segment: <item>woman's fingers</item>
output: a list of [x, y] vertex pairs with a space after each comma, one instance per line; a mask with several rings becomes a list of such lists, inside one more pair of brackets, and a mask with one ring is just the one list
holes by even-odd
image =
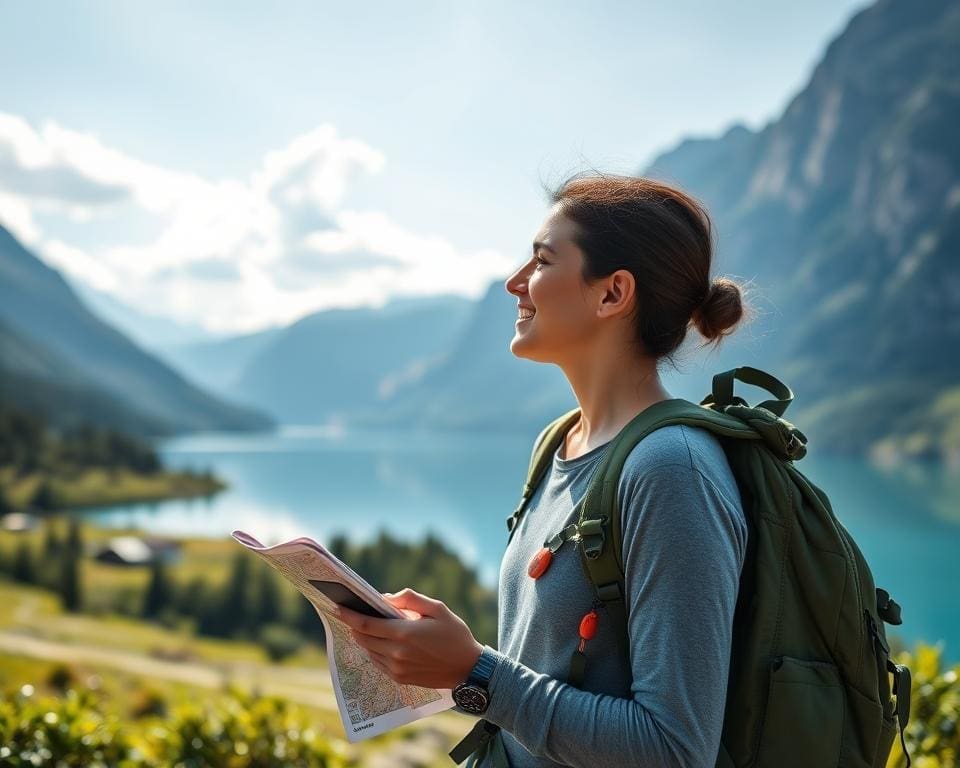
[[388, 601], [396, 607], [403, 609], [409, 609], [423, 616], [436, 616], [440, 614], [446, 606], [440, 601], [423, 595], [409, 588], [405, 589], [388, 597]]
[[355, 640], [369, 653], [392, 659], [398, 659], [404, 656], [403, 646], [398, 645], [395, 641], [370, 635], [354, 635]]
[[359, 633], [376, 637], [397, 639], [404, 636], [406, 629], [402, 626], [408, 622], [397, 619], [388, 619], [373, 617], [357, 612], [343, 606], [339, 606], [339, 618], [353, 630]]
[[424, 670], [411, 667], [409, 662], [402, 662], [390, 656], [368, 651], [371, 662], [379, 669], [396, 682], [406, 684], [415, 684], [424, 687], [433, 687], [433, 683], [423, 680]]
[[386, 675], [392, 677], [391, 671], [387, 665], [387, 660], [375, 653], [368, 653], [371, 663]]

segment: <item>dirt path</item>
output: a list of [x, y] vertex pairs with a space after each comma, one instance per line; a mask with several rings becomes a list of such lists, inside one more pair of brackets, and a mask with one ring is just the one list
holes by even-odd
[[222, 688], [226, 684], [233, 684], [248, 688], [254, 688], [264, 694], [278, 696], [306, 705], [337, 711], [337, 704], [327, 670], [304, 668], [271, 668], [239, 663], [221, 664], [171, 661], [158, 659], [142, 654], [87, 645], [52, 641], [10, 631], [0, 631], [0, 651], [51, 661], [93, 664], [141, 676], [167, 680], [212, 689]]

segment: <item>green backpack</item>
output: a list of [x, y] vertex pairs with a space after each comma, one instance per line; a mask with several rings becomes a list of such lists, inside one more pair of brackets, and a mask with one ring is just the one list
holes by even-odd
[[[883, 623], [900, 624], [900, 608], [884, 590], [876, 589], [871, 572], [854, 540], [835, 517], [826, 495], [793, 466], [806, 452], [806, 437], [782, 417], [793, 396], [789, 388], [768, 374], [745, 366], [713, 377], [713, 392], [698, 405], [677, 399], [660, 402], [644, 410], [619, 433], [601, 459], [584, 495], [577, 524], [557, 537], [576, 542], [594, 587], [627, 652], [627, 614], [616, 490], [625, 459], [640, 440], [659, 427], [680, 424], [707, 429], [719, 438], [739, 488], [749, 528], [747, 554], [741, 577], [735, 616], [724, 724], [717, 768], [818, 768], [825, 766], [884, 768], [899, 726], [902, 741], [910, 710], [910, 670], [891, 661]], [[511, 535], [569, 428], [580, 418], [576, 408], [548, 425], [534, 449], [520, 503], [507, 522]], [[492, 750], [496, 767], [507, 768], [506, 757], [495, 726], [483, 719], [450, 754], [458, 764], [473, 751], [475, 760]], [[776, 398], [752, 407], [734, 393], [734, 379], [764, 388]], [[585, 656], [574, 650], [567, 682], [579, 686], [583, 679]]]

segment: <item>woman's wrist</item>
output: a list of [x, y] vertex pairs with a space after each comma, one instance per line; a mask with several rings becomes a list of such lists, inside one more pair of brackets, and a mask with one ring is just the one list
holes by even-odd
[[464, 664], [465, 671], [460, 677], [460, 682], [466, 682], [473, 674], [480, 661], [485, 646], [475, 640], [475, 645]]
[[479, 655], [466, 680], [483, 686], [488, 689], [490, 680], [499, 660], [499, 654], [489, 646], [485, 645], [481, 645]]

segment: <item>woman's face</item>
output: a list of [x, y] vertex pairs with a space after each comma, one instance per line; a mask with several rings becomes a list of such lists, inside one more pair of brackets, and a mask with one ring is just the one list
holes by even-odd
[[583, 348], [590, 343], [598, 327], [595, 291], [582, 279], [583, 253], [574, 241], [575, 223], [563, 216], [556, 205], [535, 236], [530, 257], [505, 283], [506, 290], [518, 298], [518, 316], [510, 348], [515, 356], [542, 362], [562, 363], [578, 356]]

